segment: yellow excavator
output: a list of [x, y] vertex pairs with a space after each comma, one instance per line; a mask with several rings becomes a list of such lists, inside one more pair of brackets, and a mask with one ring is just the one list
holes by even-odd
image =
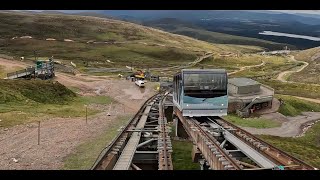
[[138, 71], [134, 73], [134, 77], [138, 80], [144, 80], [145, 79], [145, 75], [143, 71], [141, 70], [136, 70]]

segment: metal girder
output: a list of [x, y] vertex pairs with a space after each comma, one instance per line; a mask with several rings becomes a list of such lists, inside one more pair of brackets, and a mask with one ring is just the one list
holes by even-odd
[[[142, 133], [137, 132], [133, 132], [133, 133], [128, 141], [119, 158], [113, 169], [116, 170], [127, 170], [130, 168], [134, 154], [136, 150], [138, 144], [140, 140], [141, 134]], [[143, 128], [147, 120], [148, 115], [142, 115], [136, 127], [136, 128], [141, 129]], [[145, 109], [144, 114], [148, 114], [150, 111], [150, 110], [153, 103], [152, 101]]]
[[276, 164], [261, 154], [238, 138], [229, 132], [209, 118], [208, 119], [212, 122], [208, 123], [208, 124], [213, 127], [219, 126], [224, 130], [223, 133], [223, 137], [225, 138], [224, 142], [220, 145], [220, 147], [224, 147], [222, 145], [227, 141], [232, 144], [243, 153], [252, 160], [260, 166], [264, 168], [271, 168], [276, 166]]
[[229, 155], [221, 149], [219, 145], [215, 144], [216, 143], [211, 140], [213, 139], [209, 139], [204, 135], [206, 134], [201, 133], [201, 129], [197, 128], [195, 122], [190, 120], [191, 121], [187, 121], [182, 115], [180, 111], [176, 108], [173, 109], [175, 113], [179, 118], [186, 130], [190, 135], [194, 142], [198, 147], [204, 157], [207, 161], [211, 169], [219, 170], [234, 169], [241, 169], [241, 166], [238, 164], [236, 162], [233, 158], [229, 157]]

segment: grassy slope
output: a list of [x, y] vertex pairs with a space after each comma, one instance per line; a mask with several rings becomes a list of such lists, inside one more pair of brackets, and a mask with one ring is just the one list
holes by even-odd
[[308, 130], [305, 136], [297, 138], [289, 138], [273, 136], [265, 135], [260, 135], [260, 137], [273, 145], [298, 158], [318, 168], [320, 168], [320, 123], [318, 123]]
[[[315, 83], [320, 84], [320, 75], [319, 77], [320, 67], [319, 65], [320, 61], [320, 48], [318, 47], [316, 48], [314, 48], [306, 50], [301, 51], [295, 54], [295, 57], [297, 60], [309, 62], [309, 66], [308, 66], [302, 71], [297, 73], [293, 73], [289, 78], [290, 81], [294, 81], [308, 83]], [[313, 60], [312, 61], [312, 57], [315, 55], [319, 56], [318, 57], [317, 59]]]
[[279, 112], [284, 115], [289, 116], [296, 116], [301, 114], [301, 112], [313, 111], [318, 112], [320, 111], [320, 104], [315, 103], [299, 99], [290, 96], [284, 95], [277, 95], [275, 96], [279, 99], [280, 97], [283, 101], [284, 99], [285, 104], [280, 106]]
[[[18, 57], [23, 56], [27, 58], [33, 58], [34, 50], [38, 50], [37, 55], [45, 57], [53, 55], [56, 59], [71, 60], [79, 66], [83, 66], [83, 61], [87, 61], [90, 65], [94, 67], [95, 62], [100, 62], [99, 67], [123, 67], [129, 63], [133, 62], [136, 66], [164, 66], [168, 63], [183, 63], [194, 60], [196, 56], [201, 54], [205, 51], [210, 51], [214, 52], [227, 51], [255, 52], [261, 50], [261, 48], [250, 46], [240, 46], [211, 44], [206, 42], [193, 39], [185, 36], [177, 35], [127, 22], [93, 17], [87, 17], [68, 15], [54, 15], [11, 13], [0, 13], [0, 53]], [[119, 44], [91, 44], [85, 43], [90, 40], [99, 41], [109, 41], [126, 42]], [[33, 39], [22, 39], [18, 38], [13, 40], [11, 38], [17, 36], [27, 36], [33, 36]], [[53, 38], [58, 41], [46, 41], [45, 38]], [[76, 42], [64, 42], [63, 39], [71, 39]], [[107, 59], [116, 63], [106, 63]], [[158, 46], [154, 44], [161, 44], [166, 46]], [[147, 45], [142, 43], [148, 43]]]
[[238, 57], [234, 55], [235, 56], [224, 57], [219, 55], [215, 55], [211, 57], [204, 60], [195, 67], [214, 68], [225, 68], [228, 72], [232, 72], [241, 68], [241, 67], [248, 66], [258, 65], [265, 61], [265, 65], [257, 67], [252, 67], [231, 75], [230, 74], [230, 78], [235, 77], [254, 77], [267, 75], [280, 73], [285, 69], [291, 68], [296, 66], [296, 64], [289, 61], [287, 57], [277, 56], [263, 56], [256, 54], [243, 54]]
[[[111, 98], [103, 96], [90, 97], [82, 97], [76, 96], [76, 94], [64, 86], [57, 82], [45, 81], [5, 80], [0, 80], [0, 120], [0, 127], [9, 127], [30, 122], [37, 120], [42, 120], [53, 117], [85, 117], [85, 105], [94, 104], [108, 104], [111, 102]], [[101, 111], [88, 108], [88, 115], [92, 115]]]
[[87, 141], [77, 147], [75, 152], [67, 156], [64, 160], [64, 165], [63, 169], [85, 170], [89, 170], [98, 156], [102, 149], [108, 145], [116, 135], [118, 133], [117, 130], [127, 122], [128, 122], [129, 118], [130, 117], [123, 116], [119, 116], [121, 117], [118, 117], [114, 124], [112, 124], [108, 127], [108, 131], [106, 131], [89, 141]]
[[29, 100], [40, 103], [59, 104], [63, 104], [77, 95], [63, 85], [58, 82], [50, 81], [32, 80], [28, 81], [24, 80], [0, 80], [1, 85], [0, 88], [0, 103], [5, 103], [16, 102], [24, 100]]
[[234, 124], [237, 125], [244, 127], [262, 128], [269, 128], [278, 127], [282, 124], [278, 122], [266, 119], [260, 118], [241, 118], [236, 115], [232, 115], [234, 114], [226, 116], [224, 118]]
[[291, 95], [295, 96], [299, 96], [311, 98], [320, 98], [320, 86], [316, 86], [309, 84], [288, 83], [284, 83], [276, 80], [257, 80], [260, 82], [270, 86], [271, 87], [275, 89], [275, 93], [280, 94]]
[[1, 79], [7, 76], [6, 75], [5, 67], [0, 65], [0, 77]]
[[[250, 61], [253, 61], [260, 62], [255, 64], [260, 64], [263, 60], [266, 64], [263, 66], [257, 67], [253, 67], [240, 72], [235, 74], [231, 75], [231, 77], [252, 77], [268, 75], [273, 74], [277, 74], [281, 72], [286, 69], [297, 66], [296, 65], [295, 63], [289, 62], [287, 57], [277, 56], [266, 56], [252, 55], [251, 58], [252, 60]], [[250, 58], [245, 58], [248, 59]]]
[[[249, 66], [258, 65], [265, 61], [265, 65], [259, 67], [255, 67], [249, 68], [237, 73], [230, 75], [230, 78], [235, 77], [252, 77], [263, 76], [272, 74], [276, 75], [276, 74], [281, 72], [286, 69], [291, 68], [296, 66], [297, 64], [288, 61], [288, 57], [268, 56], [270, 57], [263, 56], [256, 54], [240, 54], [240, 56], [236, 56], [236, 53], [228, 57], [220, 56], [225, 52], [221, 50], [221, 54], [215, 54], [211, 57], [205, 59], [193, 67], [189, 68], [221, 68], [226, 69], [229, 73], [238, 70], [244, 66]], [[179, 67], [175, 69], [172, 69], [168, 71], [165, 71], [165, 74], [173, 75], [179, 71]]]

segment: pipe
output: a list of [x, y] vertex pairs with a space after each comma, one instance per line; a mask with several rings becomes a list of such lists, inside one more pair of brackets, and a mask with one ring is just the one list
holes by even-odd
[[150, 139], [144, 142], [140, 143], [137, 147], [138, 148], [143, 146], [155, 140], [157, 140], [153, 138], [151, 139]]
[[132, 163], [131, 166], [134, 168], [132, 169], [139, 170], [143, 170], [137, 166], [136, 165]]
[[259, 169], [260, 168], [251, 164], [240, 161], [239, 162], [239, 163], [248, 167], [255, 168], [255, 169]]

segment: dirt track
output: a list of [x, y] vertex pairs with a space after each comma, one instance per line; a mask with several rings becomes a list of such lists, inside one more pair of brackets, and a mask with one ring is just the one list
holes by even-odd
[[264, 60], [261, 64], [256, 65], [246, 66], [240, 67], [240, 69], [232, 72], [228, 73], [228, 75], [231, 75], [242, 71], [246, 69], [251, 69], [249, 68], [264, 66], [265, 64]]
[[314, 99], [302, 97], [296, 96], [291, 96], [293, 97], [304, 100], [316, 103], [319, 103], [320, 105], [320, 99]]
[[304, 112], [303, 115], [298, 116], [294, 117], [286, 117], [288, 118], [279, 117], [279, 115], [275, 114], [274, 113], [274, 117], [272, 114], [268, 114], [268, 117], [264, 117], [264, 118], [277, 119], [283, 122], [282, 126], [281, 127], [262, 129], [244, 127], [242, 128], [253, 134], [265, 134], [283, 137], [292, 137], [299, 136], [302, 132], [303, 125], [306, 123], [315, 121], [320, 119], [320, 112]]
[[78, 94], [85, 95], [106, 95], [112, 97], [117, 101], [122, 104], [123, 104], [134, 112], [137, 111], [144, 102], [146, 100], [150, 97], [155, 93], [152, 86], [152, 83], [146, 83], [146, 88], [138, 88], [134, 83], [127, 80], [121, 79], [115, 79], [105, 76], [85, 76], [79, 75], [75, 76], [62, 73], [56, 73], [56, 80], [68, 87], [70, 86], [79, 88], [81, 90]]
[[295, 60], [294, 56], [291, 56], [291, 61], [294, 62], [303, 62], [304, 64], [303, 66], [296, 70], [286, 71], [282, 72], [278, 75], [276, 79], [282, 82], [288, 82], [285, 77], [287, 74], [296, 73], [294, 72], [299, 72], [301, 71], [309, 65], [309, 63], [301, 61], [299, 61]]

